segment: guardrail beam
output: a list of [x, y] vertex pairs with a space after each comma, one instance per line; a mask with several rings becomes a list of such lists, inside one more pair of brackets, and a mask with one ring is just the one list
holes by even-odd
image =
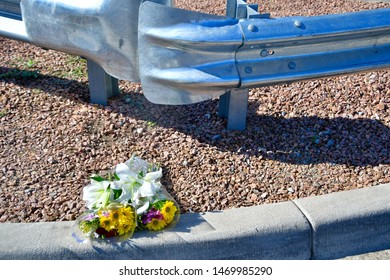
[[[241, 115], [246, 111], [245, 102], [232, 101], [232, 89], [243, 89], [233, 94], [242, 94], [245, 89], [346, 74], [390, 68], [390, 9], [381, 9], [342, 14], [305, 17], [290, 17], [270, 19], [265, 16], [240, 19], [211, 15], [163, 6], [144, 1], [140, 8], [139, 46], [140, 74], [145, 96], [153, 103], [177, 105], [193, 103], [221, 96], [219, 107], [219, 114], [228, 119], [228, 128], [241, 130], [245, 125], [245, 118]], [[237, 7], [227, 7], [229, 11], [237, 16]], [[241, 119], [241, 124], [237, 126], [231, 124], [233, 119]]]
[[[20, 0], [22, 7], [22, 21], [10, 17], [16, 12], [9, 8], [0, 15], [0, 35], [35, 44], [47, 48], [81, 56], [87, 58], [91, 91], [91, 101], [105, 104], [108, 98], [117, 94], [117, 79], [132, 81], [141, 81], [145, 97], [153, 103], [177, 105], [194, 103], [220, 97], [219, 115], [228, 119], [228, 129], [244, 130], [248, 101], [248, 88], [253, 88], [310, 79], [390, 68], [390, 8], [341, 14], [309, 17], [289, 17], [270, 19], [269, 14], [258, 14], [257, 5], [248, 4], [243, 0], [227, 0], [226, 17], [173, 8], [173, 0], [134, 1], [122, 0], [86, 0], [81, 2], [76, 0]], [[9, 1], [13, 3], [19, 0], [0, 0], [0, 3]]]

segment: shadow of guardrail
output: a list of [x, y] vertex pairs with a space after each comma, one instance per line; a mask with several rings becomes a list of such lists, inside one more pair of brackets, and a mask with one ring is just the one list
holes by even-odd
[[53, 75], [49, 75], [41, 74], [38, 69], [24, 69], [12, 68], [0, 66], [0, 81], [8, 82], [31, 89], [38, 91], [49, 91], [55, 94], [64, 96], [66, 98], [73, 99], [77, 100], [81, 102], [89, 102], [89, 89], [87, 83], [80, 82], [76, 80], [70, 79], [64, 77], [60, 77]]
[[[216, 147], [220, 150], [241, 154], [247, 157], [254, 156], [294, 164], [317, 164], [321, 163], [344, 164], [351, 166], [376, 166], [382, 164], [390, 164], [390, 128], [379, 120], [361, 117], [357, 118], [338, 117], [334, 118], [326, 118], [313, 116], [293, 117], [280, 117], [268, 115], [261, 115], [256, 112], [258, 107], [265, 105], [250, 99], [247, 117], [247, 127], [245, 131], [226, 131], [226, 121], [218, 116], [218, 99], [190, 105], [185, 105], [181, 107], [150, 104], [141, 95], [129, 94], [132, 98], [131, 105], [133, 110], [121, 112], [135, 118], [153, 122], [157, 125], [164, 127], [169, 127], [190, 136], [207, 145]], [[121, 99], [126, 101], [126, 95]]]
[[[321, 163], [342, 164], [353, 166], [376, 166], [382, 164], [390, 164], [390, 128], [378, 120], [366, 118], [324, 118], [312, 116], [291, 118], [266, 115], [259, 115], [255, 110], [260, 106], [259, 102], [250, 100], [247, 117], [247, 127], [245, 131], [226, 131], [226, 121], [218, 116], [218, 100], [212, 100], [190, 105], [173, 106], [151, 104], [142, 94], [125, 91], [118, 97], [110, 100], [108, 109], [129, 117], [139, 120], [147, 121], [159, 126], [173, 129], [196, 139], [202, 143], [215, 147], [223, 151], [238, 153], [248, 157], [253, 156], [294, 164], [317, 164]], [[0, 80], [5, 80], [16, 84], [38, 89], [45, 91], [49, 90], [54, 94], [59, 94], [80, 102], [89, 102], [89, 96], [87, 83], [36, 73], [32, 71], [12, 69], [0, 67]], [[50, 88], [46, 87], [50, 82]]]
[[[205, 132], [201, 131], [204, 126], [205, 117], [199, 121], [193, 121], [189, 128], [186, 124], [178, 124], [172, 125], [175, 129], [194, 137], [206, 144], [214, 146], [223, 151], [237, 152], [246, 156], [257, 156], [278, 161], [295, 164], [316, 164], [321, 163], [344, 164], [352, 166], [360, 166], [390, 164], [390, 128], [378, 120], [368, 119], [369, 118], [352, 119], [340, 117], [335, 118], [305, 117], [299, 117], [289, 118], [260, 115], [250, 112], [248, 116], [247, 129], [243, 132], [230, 132], [225, 130], [225, 124], [221, 124]], [[165, 115], [178, 115], [170, 109]], [[250, 105], [257, 108], [260, 104], [252, 101]], [[189, 114], [193, 110], [189, 109]]]

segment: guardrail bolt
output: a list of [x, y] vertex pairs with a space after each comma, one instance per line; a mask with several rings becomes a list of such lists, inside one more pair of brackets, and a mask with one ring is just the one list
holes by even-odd
[[244, 69], [245, 73], [250, 74], [252, 73], [252, 68], [250, 67], [245, 67]]
[[260, 52], [260, 56], [262, 57], [266, 57], [268, 55], [268, 51], [267, 50], [263, 50]]
[[296, 63], [294, 62], [289, 62], [288, 67], [291, 69], [295, 69], [296, 67]]
[[300, 20], [296, 20], [294, 23], [295, 27], [300, 28], [303, 26], [302, 22]]
[[274, 51], [272, 50], [265, 50], [265, 49], [261, 51], [260, 54], [261, 57], [265, 57], [271, 55], [275, 54], [274, 53]]
[[256, 32], [258, 30], [256, 26], [253, 24], [249, 24], [247, 28], [248, 28], [249, 31]]

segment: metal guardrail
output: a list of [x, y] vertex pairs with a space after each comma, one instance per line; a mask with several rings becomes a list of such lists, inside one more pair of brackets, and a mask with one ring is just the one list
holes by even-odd
[[[118, 79], [134, 81], [139, 81], [138, 60], [138, 10], [142, 0], [37, 0], [0, 0], [0, 36], [30, 43], [46, 48], [60, 51], [81, 56], [87, 59], [88, 74], [91, 102], [106, 105], [109, 98], [119, 94]], [[173, 0], [156, 0], [156, 2], [166, 5], [171, 5]]]
[[1, 1], [0, 2], [0, 16], [21, 20], [21, 13], [20, 4], [20, 0], [3, 0]]
[[[220, 97], [219, 115], [228, 118], [228, 129], [245, 129], [249, 88], [385, 68], [390, 67], [390, 9], [383, 9], [343, 14], [311, 17], [291, 17], [270, 19], [268, 14], [258, 14], [256, 5], [248, 5], [242, 0], [227, 0], [227, 17], [213, 15], [174, 8], [172, 0], [155, 0], [151, 1], [133, 0], [21, 0], [21, 20], [10, 16], [11, 11], [4, 11], [0, 18], [0, 35], [28, 42], [48, 48], [87, 57], [91, 83], [95, 80], [98, 86], [90, 86], [92, 92], [103, 87], [112, 92], [115, 87], [115, 78], [133, 81], [141, 81], [146, 98], [154, 103], [179, 105], [203, 101], [211, 98]], [[102, 104], [110, 94], [100, 94]], [[0, 0], [0, 4], [9, 1], [19, 0]]]
[[[0, 35], [9, 38], [30, 43], [36, 43], [28, 36], [25, 23], [23, 20], [21, 8], [21, 0], [0, 0]], [[87, 59], [87, 63], [90, 97], [90, 102], [98, 104], [106, 105], [109, 98], [119, 94], [118, 80], [106, 73], [104, 69], [100, 65], [89, 59]], [[44, 43], [43, 47], [47, 47]], [[76, 54], [81, 55], [77, 51]]]
[[[167, 7], [150, 2], [145, 2], [140, 6], [139, 39], [139, 55], [141, 79], [145, 96], [154, 103], [173, 104], [188, 104], [220, 96], [227, 92], [231, 92], [220, 100], [220, 114], [228, 118], [228, 128], [241, 129], [245, 128], [247, 104], [247, 88], [251, 88], [309, 79], [367, 71], [390, 67], [390, 9], [383, 9], [350, 13], [309, 17], [290, 17], [271, 19], [253, 12], [240, 12], [243, 1], [231, 1], [238, 4], [227, 9], [231, 14], [227, 17], [218, 16]], [[151, 10], [156, 17], [150, 18]]]
[[20, 0], [0, 0], [0, 35], [7, 37], [10, 37], [17, 40], [29, 42], [28, 37], [26, 32], [24, 23], [22, 22], [22, 18], [20, 4]]

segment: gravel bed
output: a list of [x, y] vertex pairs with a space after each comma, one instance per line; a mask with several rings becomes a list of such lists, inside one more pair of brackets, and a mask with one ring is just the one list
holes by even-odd
[[[112, 98], [107, 107], [89, 104], [88, 82], [85, 75], [85, 61], [73, 56], [6, 39], [0, 39], [0, 222], [34, 222], [74, 220], [85, 210], [81, 195], [82, 187], [88, 184], [88, 178], [92, 173], [109, 169], [135, 154], [146, 160], [158, 162], [163, 166], [163, 184], [178, 202], [183, 213], [219, 210], [285, 201], [299, 198], [376, 185], [390, 182], [390, 71], [382, 71], [254, 89], [250, 91], [247, 128], [244, 132], [226, 131], [226, 121], [217, 115], [218, 99], [187, 106], [166, 106], [152, 104], [143, 97], [141, 84], [120, 81], [120, 97]], [[324, 0], [274, 0], [259, 2], [261, 12], [270, 12], [272, 17], [327, 14], [390, 7], [390, 4]], [[226, 1], [177, 0], [177, 7], [223, 15]]]

